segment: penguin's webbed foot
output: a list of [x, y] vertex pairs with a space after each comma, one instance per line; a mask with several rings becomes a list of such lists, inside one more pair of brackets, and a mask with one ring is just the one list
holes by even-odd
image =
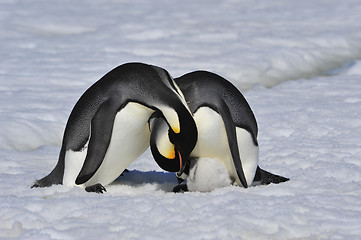
[[188, 190], [187, 185], [185, 184], [179, 184], [177, 185], [173, 188], [173, 192], [176, 193], [183, 192], [187, 192]]
[[88, 192], [102, 193], [106, 192], [106, 190], [104, 186], [103, 186], [99, 183], [96, 184], [91, 186], [89, 186], [84, 189]]

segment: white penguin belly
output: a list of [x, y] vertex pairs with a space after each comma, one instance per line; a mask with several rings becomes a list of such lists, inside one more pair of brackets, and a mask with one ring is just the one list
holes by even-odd
[[198, 139], [195, 147], [191, 154], [192, 157], [201, 157], [218, 158], [223, 161], [228, 158], [230, 154], [227, 139], [227, 137], [223, 121], [220, 115], [211, 109], [207, 107], [201, 107], [194, 114], [194, 119], [196, 123], [198, 131]]
[[[250, 133], [244, 129], [242, 128], [236, 127], [237, 140], [239, 152], [243, 170], [247, 183], [248, 186], [252, 186], [251, 185], [253, 181], [258, 164], [259, 151], [259, 147], [254, 144], [253, 139]], [[237, 176], [237, 184], [241, 186], [241, 184]]]
[[[113, 181], [135, 160], [148, 148], [149, 144], [150, 133], [147, 122], [150, 116], [154, 111], [151, 109], [137, 103], [130, 102], [120, 111], [116, 114], [110, 143], [105, 156], [99, 168], [96, 172], [84, 185], [86, 187], [99, 183], [103, 185], [107, 185]], [[75, 186], [75, 181], [83, 165], [86, 156], [87, 148], [80, 152], [68, 151], [66, 152], [65, 161], [65, 168], [63, 184]]]
[[84, 163], [87, 153], [87, 146], [89, 142], [89, 139], [81, 151], [66, 150], [65, 156], [64, 163], [65, 161], [63, 180], [63, 185], [70, 187], [75, 186], [75, 181]]
[[[225, 166], [230, 176], [230, 178], [234, 180], [236, 184], [242, 186], [238, 177], [233, 161], [230, 150], [226, 131], [223, 120], [220, 114], [207, 107], [200, 107], [194, 115], [194, 117], [198, 131], [198, 140], [195, 148], [191, 154], [191, 157], [206, 158], [215, 158], [224, 163]], [[236, 132], [239, 151], [244, 173], [249, 187], [252, 183], [258, 163], [258, 147], [254, 145], [250, 133], [245, 130], [240, 128], [236, 128]]]

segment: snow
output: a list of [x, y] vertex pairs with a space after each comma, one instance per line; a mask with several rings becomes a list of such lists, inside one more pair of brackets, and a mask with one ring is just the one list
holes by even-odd
[[[330, 0], [306, 1], [258, 0], [196, 1], [94, 1], [51, 1], [41, 0], [27, 1], [5, 0], [0, 2], [0, 179], [2, 186], [0, 196], [0, 238], [27, 239], [291, 239], [359, 239], [361, 235], [361, 107], [361, 4], [359, 0], [342, 1]], [[139, 61], [164, 67], [175, 77], [200, 68], [215, 72], [227, 78], [242, 90], [254, 112], [259, 124], [260, 166], [267, 171], [290, 178], [289, 182], [276, 185], [250, 187], [246, 189], [233, 186], [218, 188], [208, 193], [192, 192], [181, 194], [170, 193], [176, 182], [174, 174], [164, 172], [158, 167], [148, 151], [129, 167], [130, 171], [108, 187], [104, 195], [86, 193], [84, 189], [61, 186], [39, 189], [30, 189], [33, 181], [48, 174], [56, 164], [65, 124], [72, 108], [82, 93], [105, 73], [121, 63]]]

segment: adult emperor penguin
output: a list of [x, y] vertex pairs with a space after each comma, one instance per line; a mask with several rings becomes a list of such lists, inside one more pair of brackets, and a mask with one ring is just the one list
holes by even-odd
[[[57, 164], [53, 171], [45, 177], [36, 181], [33, 187], [44, 187], [56, 184], [63, 184], [68, 186], [83, 185], [87, 191], [101, 193], [105, 190], [104, 186], [112, 182], [137, 158], [149, 147], [150, 136], [148, 121], [153, 112], [160, 112], [169, 126], [176, 142], [182, 142], [182, 148], [177, 152], [178, 156], [186, 159], [195, 146], [197, 137], [197, 131], [195, 123], [182, 94], [177, 85], [167, 71], [159, 67], [138, 63], [128, 63], [117, 67], [109, 72], [87, 90], [80, 98], [74, 107], [69, 117], [65, 130], [62, 145]], [[185, 163], [179, 162], [178, 171], [182, 169]]]
[[[214, 158], [222, 161], [225, 166], [234, 185], [241, 185], [247, 188], [255, 181], [265, 184], [273, 182], [276, 183], [289, 180], [287, 179], [262, 170], [258, 165], [258, 153], [259, 151], [257, 138], [258, 130], [256, 119], [249, 105], [246, 100], [237, 88], [228, 81], [220, 76], [210, 72], [204, 71], [196, 71], [174, 79], [180, 88], [195, 119], [198, 131], [198, 138], [196, 146], [190, 155], [187, 164], [188, 169], [190, 159], [205, 158]], [[151, 147], [152, 153], [158, 164], [165, 169], [169, 166], [169, 162], [162, 152], [169, 152], [169, 149], [175, 141], [172, 140], [173, 134], [167, 132], [167, 125], [163, 118], [156, 116], [150, 123], [151, 131]], [[179, 143], [176, 145], [180, 146], [183, 144]]]

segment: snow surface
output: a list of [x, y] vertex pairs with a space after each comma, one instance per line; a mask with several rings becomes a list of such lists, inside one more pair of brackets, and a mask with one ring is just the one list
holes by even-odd
[[[308, 1], [255, 0], [199, 1], [134, 1], [36, 0], [30, 1], [4, 0], [0, 3], [0, 179], [2, 186], [0, 197], [0, 238], [29, 239], [361, 239], [361, 2], [357, 0], [342, 1], [330, 0]], [[66, 120], [75, 102], [88, 87], [115, 66], [132, 61], [140, 61], [164, 67], [175, 77], [194, 70], [203, 69], [215, 72], [227, 78], [242, 90], [254, 111], [259, 124], [260, 166], [264, 169], [292, 179], [284, 184], [252, 187], [247, 189], [231, 186], [217, 189], [209, 193], [194, 193], [174, 194], [170, 192], [176, 183], [175, 174], [163, 172], [147, 152], [129, 167], [131, 171], [107, 187], [108, 192], [102, 195], [86, 193], [83, 189], [58, 186], [41, 189], [30, 189], [33, 181], [48, 174], [56, 164]]]

